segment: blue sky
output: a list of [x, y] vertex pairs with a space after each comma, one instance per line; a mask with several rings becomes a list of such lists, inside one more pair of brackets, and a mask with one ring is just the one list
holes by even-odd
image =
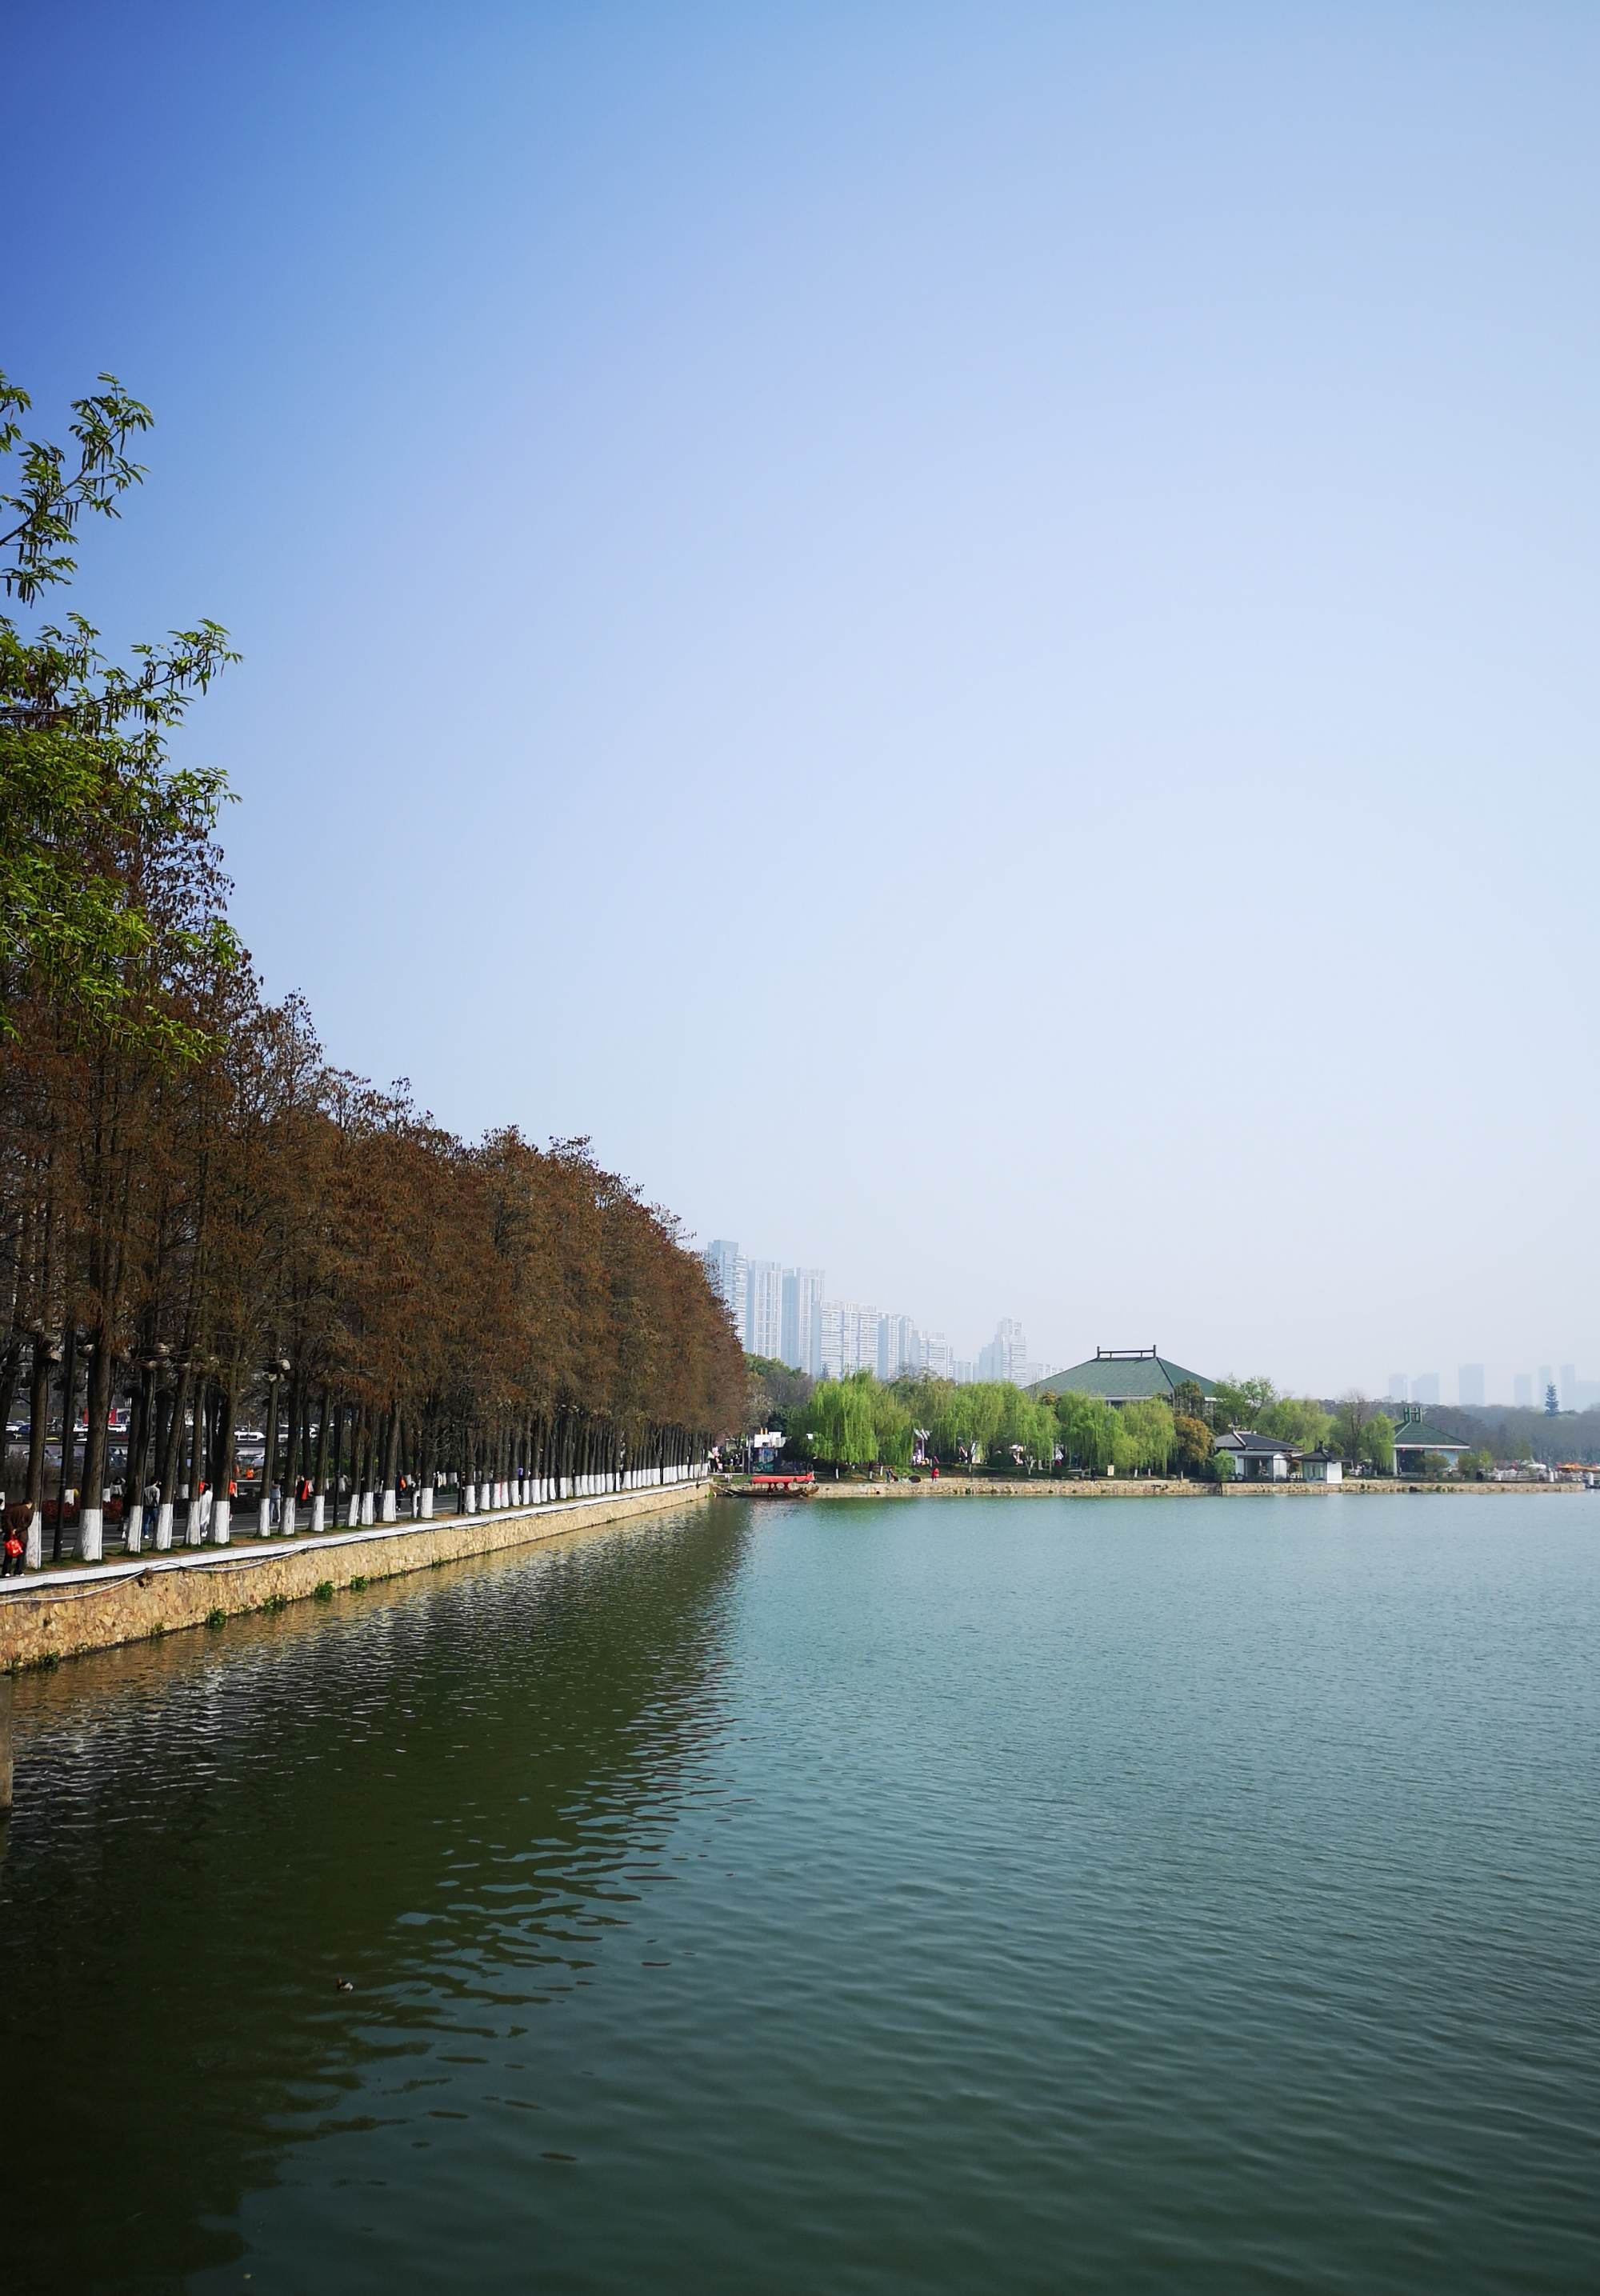
[[226, 825], [240, 924], [274, 992], [303, 988], [339, 1062], [414, 1088], [449, 1123], [581, 1132], [702, 1234], [829, 1268], [831, 1291], [912, 1312], [968, 1349], [1012, 1313], [1046, 1357], [1156, 1340], [1182, 1360], [1328, 1388], [1456, 1363], [1600, 1365], [1594, 1218], [1596, 832], [1597, 14], [1587, 6], [171, 6], [13, 7], [12, 233], [2, 364], [36, 394], [41, 428], [102, 367], [156, 408], [145, 495], [86, 548], [80, 603], [120, 637], [215, 615], [246, 655], [194, 722], [241, 796]]

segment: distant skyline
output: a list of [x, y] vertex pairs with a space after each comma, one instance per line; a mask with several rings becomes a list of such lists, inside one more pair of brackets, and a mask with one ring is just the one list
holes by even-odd
[[743, 1346], [752, 1356], [778, 1360], [816, 1377], [836, 1377], [868, 1368], [885, 1380], [918, 1373], [954, 1380], [997, 1379], [1029, 1384], [1049, 1374], [1052, 1364], [1030, 1357], [1023, 1327], [1013, 1318], [998, 1318], [992, 1338], [964, 1357], [955, 1350], [947, 1336], [901, 1309], [828, 1294], [825, 1269], [813, 1266], [796, 1266], [748, 1253], [737, 1238], [715, 1237], [700, 1254], [711, 1285], [723, 1300]]
[[236, 921], [274, 994], [303, 988], [334, 1062], [414, 1089], [451, 1127], [581, 1134], [705, 1240], [787, 1233], [866, 1301], [915, 1301], [926, 1327], [975, 1336], [1013, 1316], [1042, 1359], [1155, 1340], [1186, 1361], [1318, 1393], [1481, 1361], [1491, 1393], [1541, 1362], [1600, 1365], [1600, 1239], [1590, 1214], [1600, 928], [1586, 858], [1600, 846], [1600, 468], [1592, 451], [1600, 311], [1587, 285], [1600, 226], [1600, 10], [1375, 5], [799, 7], [201, 7], [19, 0], [7, 15], [14, 209], [3, 365], [36, 395], [37, 433], [62, 437], [66, 398], [110, 368], [155, 408], [144, 494], [85, 537], [77, 603], [118, 644], [217, 617], [245, 656], [197, 709], [185, 753], [224, 766], [242, 800], [224, 822]]
[[[915, 1316], [829, 1293], [825, 1269], [747, 1254], [737, 1238], [717, 1237], [700, 1252], [714, 1286], [727, 1303], [747, 1349], [819, 1375], [866, 1366], [890, 1377], [899, 1371], [929, 1370], [940, 1376], [1008, 1379], [1029, 1384], [1087, 1358], [1097, 1347], [1140, 1343], [1121, 1338], [1077, 1339], [1047, 1354], [1035, 1351], [1020, 1320], [1002, 1316], [995, 1319], [993, 1336], [963, 1356], [942, 1332], [925, 1328]], [[1381, 1382], [1358, 1375], [1304, 1391], [1332, 1398], [1355, 1389], [1391, 1403], [1429, 1408], [1444, 1404], [1473, 1408], [1543, 1408], [1547, 1388], [1555, 1383], [1563, 1410], [1600, 1406], [1600, 1380], [1587, 1380], [1570, 1361], [1556, 1371], [1546, 1364], [1536, 1375], [1475, 1364], [1458, 1364], [1450, 1383], [1436, 1370], [1391, 1370]], [[1247, 1362], [1202, 1367], [1207, 1378], [1268, 1376], [1290, 1388], [1268, 1359], [1254, 1358]]]

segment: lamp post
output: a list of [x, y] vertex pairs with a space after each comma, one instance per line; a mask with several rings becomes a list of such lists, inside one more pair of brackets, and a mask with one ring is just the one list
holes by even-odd
[[207, 1438], [208, 1406], [217, 1360], [214, 1357], [196, 1354], [193, 1360], [193, 1376], [185, 1530], [185, 1545], [193, 1549], [203, 1544], [210, 1508], [208, 1505], [210, 1467]]
[[43, 1565], [43, 1512], [50, 1384], [54, 1368], [62, 1361], [62, 1345], [45, 1331], [33, 1332], [33, 1357], [30, 1383], [29, 1449], [27, 1495], [29, 1517], [25, 1546], [25, 1568], [37, 1570]]
[[144, 1528], [144, 1493], [147, 1463], [154, 1430], [154, 1404], [157, 1378], [169, 1351], [164, 1343], [156, 1342], [141, 1360], [136, 1439], [132, 1430], [126, 1467], [125, 1502], [125, 1552], [135, 1555], [143, 1550]]
[[169, 1358], [174, 1382], [168, 1397], [158, 1472], [154, 1478], [160, 1488], [153, 1544], [158, 1552], [167, 1552], [172, 1547], [177, 1492], [184, 1475], [184, 1452], [192, 1382], [192, 1358], [182, 1349]]
[[75, 1413], [75, 1393], [77, 1374], [78, 1332], [76, 1325], [67, 1327], [62, 1377], [62, 1415], [58, 1467], [58, 1496], [51, 1558], [53, 1564], [61, 1560], [66, 1497], [72, 1459], [76, 1447]]
[[271, 1529], [271, 1493], [275, 1466], [278, 1396], [279, 1384], [291, 1368], [286, 1357], [269, 1359], [265, 1368], [267, 1388], [267, 1398], [262, 1464], [262, 1479], [258, 1526], [259, 1535], [269, 1535]]

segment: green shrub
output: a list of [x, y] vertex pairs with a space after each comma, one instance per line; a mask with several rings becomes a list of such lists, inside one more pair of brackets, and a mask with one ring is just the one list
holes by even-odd
[[349, 1591], [361, 1592], [365, 1590], [369, 1582], [366, 1575], [356, 1575], [349, 1583]]
[[316, 1585], [313, 1591], [314, 1599], [319, 1602], [331, 1602], [333, 1598], [335, 1591], [332, 1580], [324, 1580]]
[[273, 1613], [281, 1611], [288, 1607], [288, 1597], [281, 1593], [275, 1593], [267, 1598], [260, 1606], [263, 1612]]
[[206, 1616], [205, 1624], [209, 1629], [217, 1629], [222, 1628], [226, 1622], [228, 1614], [225, 1609], [219, 1606], [210, 1610]]

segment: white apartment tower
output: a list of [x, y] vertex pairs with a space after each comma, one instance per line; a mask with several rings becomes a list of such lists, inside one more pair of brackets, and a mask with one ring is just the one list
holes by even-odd
[[742, 1344], [745, 1343], [747, 1262], [736, 1241], [716, 1239], [704, 1250], [702, 1259], [710, 1283], [728, 1309]]
[[1010, 1381], [1021, 1384], [1024, 1382], [1028, 1364], [1028, 1349], [1022, 1326], [1015, 1319], [1003, 1318], [997, 1324], [995, 1338], [981, 1350], [978, 1364], [978, 1377], [987, 1381]]
[[923, 1335], [922, 1346], [922, 1366], [932, 1378], [948, 1379], [952, 1378], [952, 1355], [950, 1344], [942, 1332], [929, 1332]]
[[770, 1358], [778, 1358], [781, 1345], [783, 1313], [783, 1270], [779, 1261], [750, 1259], [746, 1264], [744, 1344], [748, 1353]]
[[820, 1319], [820, 1375], [832, 1378], [845, 1377], [861, 1368], [878, 1372], [880, 1312], [874, 1307], [849, 1301], [827, 1301], [822, 1307]]
[[782, 1328], [778, 1352], [782, 1359], [794, 1368], [816, 1376], [821, 1368], [821, 1316], [824, 1300], [825, 1271], [819, 1268], [795, 1268], [784, 1269], [782, 1281]]

